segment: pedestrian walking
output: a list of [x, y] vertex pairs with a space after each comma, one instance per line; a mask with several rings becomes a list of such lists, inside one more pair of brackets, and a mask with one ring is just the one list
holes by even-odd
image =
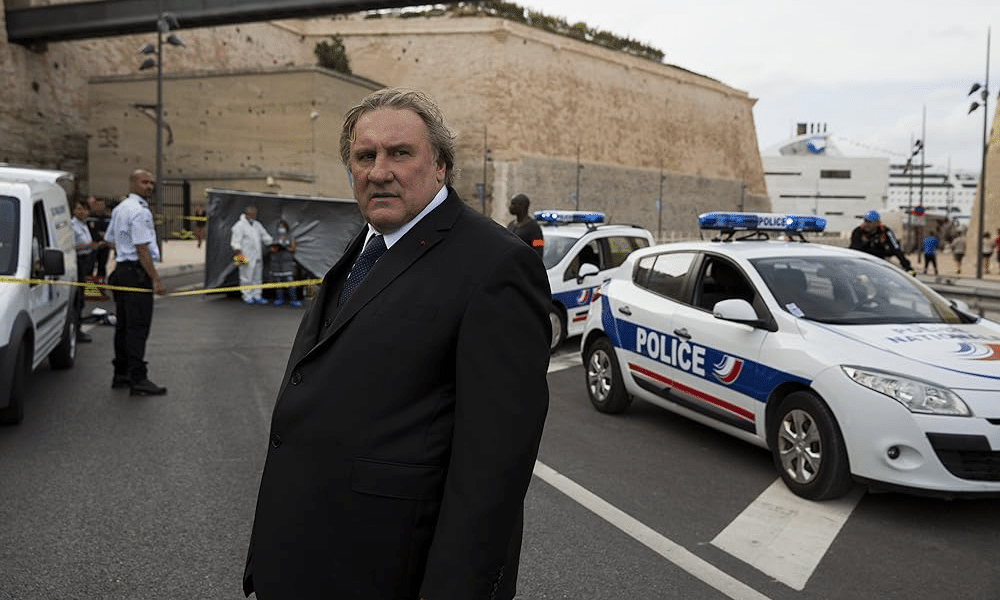
[[932, 231], [923, 240], [923, 273], [927, 274], [929, 267], [933, 265], [935, 275], [939, 274], [936, 259], [936, 253], [939, 241], [937, 233]]
[[961, 270], [962, 262], [966, 253], [966, 241], [965, 234], [960, 232], [952, 241], [951, 245], [952, 251], [956, 264], [956, 273], [961, 275]]
[[148, 205], [153, 193], [155, 180], [148, 171], [140, 169], [133, 172], [129, 179], [129, 195], [113, 209], [106, 236], [115, 251], [116, 267], [109, 277], [110, 285], [131, 288], [141, 288], [147, 291], [113, 291], [116, 313], [112, 388], [129, 387], [131, 396], [163, 395], [168, 390], [152, 382], [148, 376], [145, 351], [153, 316], [153, 292], [162, 295], [166, 292], [155, 266], [160, 258], [153, 217]]

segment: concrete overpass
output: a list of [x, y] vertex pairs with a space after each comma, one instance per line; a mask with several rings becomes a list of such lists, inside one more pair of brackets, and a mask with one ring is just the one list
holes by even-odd
[[[100, 0], [31, 7], [23, 0], [6, 0], [5, 7], [8, 42], [32, 47], [51, 42], [155, 32], [158, 18], [164, 13], [171, 13], [177, 20], [181, 28], [195, 28], [292, 18], [304, 18], [377, 9], [397, 8], [427, 4], [416, 0]], [[456, 0], [446, 0], [442, 3], [456, 3]]]

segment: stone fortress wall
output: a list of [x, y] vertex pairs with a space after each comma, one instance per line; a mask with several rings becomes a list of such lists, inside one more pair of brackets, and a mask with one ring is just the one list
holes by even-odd
[[[422, 88], [438, 101], [459, 137], [459, 191], [470, 204], [480, 207], [475, 185], [484, 180], [483, 142], [487, 146], [485, 211], [501, 222], [507, 221], [506, 201], [520, 191], [532, 196], [533, 208], [574, 208], [578, 176], [580, 209], [607, 211], [614, 221], [637, 223], [666, 236], [693, 232], [695, 214], [707, 210], [769, 210], [752, 115], [753, 98], [708, 77], [597, 47], [501, 19], [478, 17], [455, 18], [371, 19], [342, 17], [176, 31], [187, 47], [164, 46], [165, 87], [179, 76], [297, 68], [315, 64], [313, 47], [335, 33], [342, 36], [354, 74], [373, 82]], [[0, 73], [12, 84], [0, 105], [0, 160], [68, 169], [79, 175], [82, 192], [124, 185], [127, 172], [139, 165], [153, 167], [153, 123], [148, 130], [148, 153], [107, 165], [88, 164], [88, 148], [108, 141], [88, 94], [88, 81], [103, 82], [109, 77], [143, 82], [140, 102], [155, 103], [152, 69], [138, 75], [139, 46], [156, 38], [150, 34], [49, 44], [41, 53], [0, 41]], [[331, 193], [302, 183], [325, 180], [317, 172], [342, 168], [330, 152], [313, 161], [298, 160], [296, 169], [274, 168], [275, 157], [245, 149], [246, 138], [222, 136], [233, 143], [211, 148], [215, 157], [231, 152], [235, 160], [219, 165], [217, 171], [295, 172], [295, 193]], [[226, 114], [215, 114], [231, 131], [253, 131], [260, 114], [242, 105]], [[189, 143], [166, 149], [164, 174], [182, 175], [194, 169], [176, 149], [194, 155]], [[183, 117], [173, 92], [165, 91], [165, 117]], [[181, 125], [174, 121], [174, 131], [197, 135], [198, 123]], [[131, 121], [129, 137], [142, 136], [142, 118]], [[233, 94], [253, 106], [254, 98], [236, 87]], [[325, 135], [337, 136], [338, 124], [325, 123]], [[204, 156], [188, 156], [192, 162], [205, 162]], [[656, 210], [662, 184], [663, 205]], [[87, 180], [92, 171], [101, 181]]]
[[[375, 80], [424, 89], [441, 104], [461, 142], [459, 190], [469, 203], [478, 203], [474, 184], [483, 181], [483, 145], [490, 150], [486, 166], [487, 212], [500, 221], [507, 221], [506, 201], [521, 191], [532, 198], [532, 208], [575, 208], [579, 157], [579, 208], [606, 211], [616, 221], [638, 223], [652, 230], [693, 232], [695, 215], [706, 210], [769, 210], [752, 112], [755, 98], [702, 75], [591, 45], [502, 19], [477, 17], [374, 19], [341, 16], [300, 22], [301, 31], [320, 40], [333, 33], [341, 35], [355, 73]], [[656, 211], [662, 177], [662, 214]]]

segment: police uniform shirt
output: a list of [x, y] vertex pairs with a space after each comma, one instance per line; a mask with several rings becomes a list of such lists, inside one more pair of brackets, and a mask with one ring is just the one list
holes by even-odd
[[117, 262], [138, 261], [137, 244], [146, 244], [154, 262], [159, 262], [160, 258], [152, 214], [145, 199], [135, 194], [130, 194], [127, 198], [117, 205], [112, 212], [111, 219], [106, 234], [106, 240], [114, 244]]
[[[84, 222], [80, 221], [74, 216], [71, 220], [71, 226], [74, 233], [75, 242], [75, 246], [79, 247], [79, 246], [92, 243], [93, 239], [89, 229]], [[81, 255], [90, 254], [94, 250], [87, 248], [89, 249], [78, 249], [76, 254]]]

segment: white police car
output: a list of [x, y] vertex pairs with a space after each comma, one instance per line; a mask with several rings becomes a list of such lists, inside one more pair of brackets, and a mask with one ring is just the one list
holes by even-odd
[[588, 395], [599, 412], [620, 413], [637, 397], [770, 450], [783, 480], [794, 493], [809, 499], [835, 498], [847, 492], [854, 480], [875, 489], [895, 489], [941, 496], [1000, 495], [1000, 324], [975, 317], [886, 261], [852, 250], [812, 243], [765, 240], [767, 229], [780, 231], [783, 240], [797, 232], [823, 229], [823, 219], [768, 214], [714, 213], [699, 217], [702, 228], [722, 231], [722, 240], [666, 244], [634, 252], [602, 288], [591, 308], [581, 343]]
[[568, 211], [535, 211], [534, 216], [541, 226], [545, 242], [543, 260], [549, 279], [552, 295], [550, 318], [552, 328], [551, 349], [556, 350], [565, 339], [582, 333], [591, 301], [597, 288], [613, 269], [622, 264], [630, 253], [637, 249], [648, 247], [654, 243], [653, 236], [648, 230], [632, 225], [604, 224], [605, 214], [598, 212]]

